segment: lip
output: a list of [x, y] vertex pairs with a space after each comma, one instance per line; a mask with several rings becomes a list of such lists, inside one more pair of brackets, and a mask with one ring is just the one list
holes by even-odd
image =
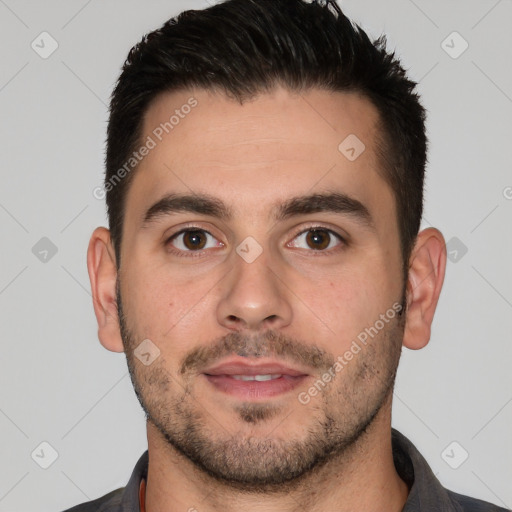
[[[248, 361], [238, 358], [228, 360], [221, 364], [203, 371], [203, 375], [214, 389], [242, 400], [249, 401], [262, 401], [291, 391], [300, 385], [310, 375], [300, 369], [290, 367], [274, 360], [260, 361]], [[257, 381], [253, 380], [249, 381], [238, 380], [233, 377], [235, 375], [251, 376], [260, 375], [281, 375], [271, 380]]]
[[243, 359], [238, 358], [234, 359], [231, 359], [219, 365], [215, 366], [203, 371], [204, 374], [209, 375], [245, 375], [249, 376], [271, 374], [276, 374], [287, 375], [292, 377], [307, 376], [308, 374], [300, 369], [293, 368], [274, 360], [250, 362]]

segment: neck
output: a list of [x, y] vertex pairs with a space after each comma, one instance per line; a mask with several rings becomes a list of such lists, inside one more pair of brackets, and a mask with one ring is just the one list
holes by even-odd
[[232, 512], [242, 510], [249, 512], [264, 510], [269, 512], [280, 511], [307, 511], [315, 512], [334, 510], [341, 512], [360, 512], [370, 510], [380, 510], [388, 512], [401, 512], [407, 499], [408, 490], [406, 485], [397, 474], [393, 460], [391, 441], [390, 405], [383, 407], [371, 425], [347, 451], [306, 475], [294, 486], [281, 493], [244, 492], [223, 484], [203, 472], [166, 442], [155, 427], [148, 421], [148, 440], [149, 462], [146, 492], [146, 512]]

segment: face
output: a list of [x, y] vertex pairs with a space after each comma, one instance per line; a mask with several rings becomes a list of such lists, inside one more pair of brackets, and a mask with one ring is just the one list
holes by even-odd
[[404, 287], [395, 202], [376, 156], [377, 112], [367, 100], [351, 93], [332, 93], [315, 89], [298, 96], [281, 88], [240, 105], [220, 94], [199, 90], [161, 95], [150, 107], [144, 121], [144, 140], [151, 148], [139, 165], [127, 194], [118, 289], [121, 332], [134, 387], [155, 434], [212, 476], [234, 486], [259, 489], [293, 482], [350, 448], [387, 407], [400, 354], [404, 325], [400, 311]]

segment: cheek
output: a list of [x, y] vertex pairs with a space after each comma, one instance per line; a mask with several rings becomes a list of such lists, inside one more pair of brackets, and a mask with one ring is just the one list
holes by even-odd
[[123, 304], [126, 315], [138, 336], [151, 339], [165, 350], [169, 347], [169, 339], [173, 340], [172, 345], [173, 349], [179, 349], [179, 346], [189, 347], [191, 342], [190, 337], [199, 334], [199, 328], [212, 306], [208, 294], [215, 282], [214, 276], [206, 276], [187, 278], [171, 273], [168, 268], [153, 268], [143, 267], [126, 269], [125, 276], [131, 276], [123, 281]]
[[318, 281], [315, 287], [311, 286], [311, 282], [303, 284], [301, 291], [297, 294], [307, 304], [310, 309], [330, 330], [332, 343], [340, 350], [349, 345], [365, 328], [374, 324], [376, 320], [390, 308], [396, 299], [399, 287], [394, 290], [389, 285], [389, 277], [385, 268], [374, 259], [370, 264], [364, 264], [360, 261], [358, 265], [354, 265], [333, 277], [328, 278], [324, 282]]

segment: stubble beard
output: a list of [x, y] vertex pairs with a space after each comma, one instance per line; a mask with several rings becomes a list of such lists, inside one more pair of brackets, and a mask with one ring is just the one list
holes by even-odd
[[[328, 463], [348, 461], [386, 404], [390, 406], [392, 393], [401, 352], [405, 315], [395, 317], [365, 346], [307, 406], [296, 403], [305, 410], [299, 412], [308, 424], [301, 426], [305, 433], [302, 438], [285, 440], [269, 435], [248, 435], [248, 426], [259, 427], [265, 432], [265, 423], [281, 414], [286, 423], [282, 408], [269, 403], [242, 402], [234, 409], [244, 429], [235, 435], [231, 435], [233, 422], [225, 430], [215, 418], [214, 412], [203, 405], [193, 391], [193, 379], [179, 381], [166, 367], [162, 356], [150, 366], [144, 366], [136, 360], [133, 352], [140, 340], [129, 327], [123, 311], [119, 287], [117, 301], [120, 327], [130, 374], [136, 395], [145, 413], [147, 420], [153, 424], [168, 444], [202, 471], [220, 483], [242, 491], [260, 493], [292, 491], [308, 477], [321, 470]], [[234, 333], [227, 336], [222, 346], [222, 354], [230, 348], [239, 355], [276, 354], [297, 358], [297, 342], [284, 339], [278, 334], [271, 332], [262, 335], [256, 340]], [[307, 358], [309, 346], [302, 343], [301, 353]], [[318, 361], [318, 354], [312, 351], [310, 361]], [[334, 361], [334, 356], [328, 355], [322, 361]], [[212, 349], [207, 353], [211, 355], [221, 352], [220, 347], [216, 352]]]

